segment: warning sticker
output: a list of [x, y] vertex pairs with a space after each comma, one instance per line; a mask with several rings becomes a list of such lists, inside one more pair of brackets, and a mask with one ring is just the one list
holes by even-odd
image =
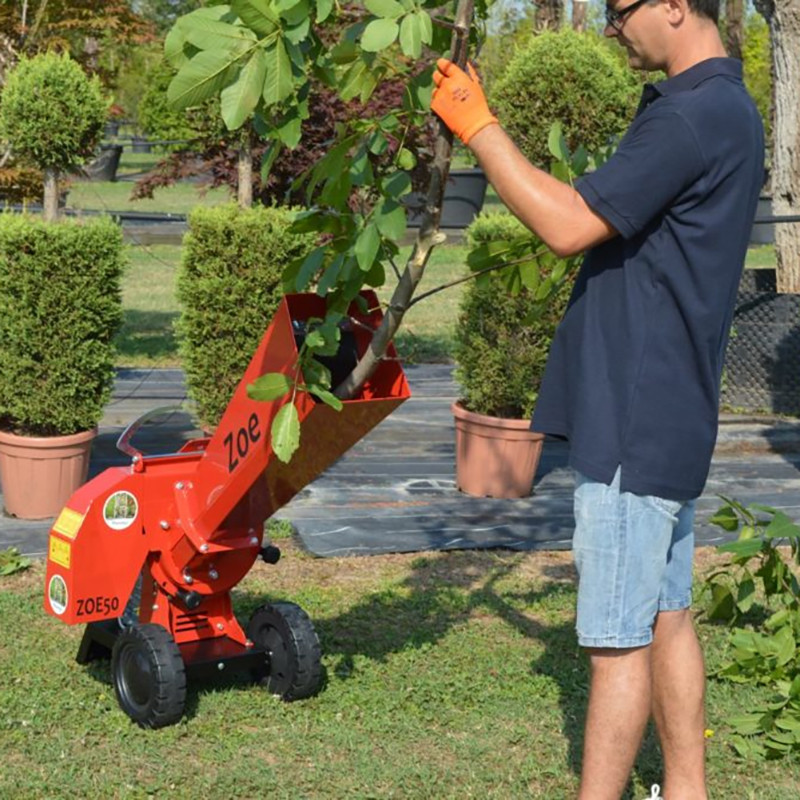
[[53, 530], [69, 538], [74, 540], [81, 526], [85, 516], [71, 509], [64, 507], [53, 525]]
[[49, 559], [55, 563], [67, 569], [70, 569], [71, 549], [71, 544], [51, 534], [49, 542]]
[[118, 491], [109, 496], [104, 505], [103, 510], [103, 516], [106, 523], [109, 527], [115, 530], [122, 530], [131, 526], [135, 520], [138, 513], [138, 503], [134, 495], [126, 491]]
[[59, 575], [54, 575], [49, 582], [48, 593], [48, 597], [50, 605], [54, 613], [58, 615], [63, 614], [67, 607], [68, 603], [68, 592], [66, 584], [63, 578]]

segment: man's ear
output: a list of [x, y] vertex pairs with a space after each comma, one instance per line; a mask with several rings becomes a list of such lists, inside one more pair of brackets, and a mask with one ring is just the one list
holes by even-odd
[[687, 0], [662, 0], [667, 16], [668, 22], [675, 27], [681, 24], [690, 12]]

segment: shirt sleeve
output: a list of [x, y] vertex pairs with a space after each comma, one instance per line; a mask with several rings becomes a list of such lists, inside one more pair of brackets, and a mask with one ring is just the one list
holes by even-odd
[[612, 157], [594, 172], [580, 179], [575, 186], [590, 208], [607, 220], [624, 238], [631, 238], [645, 228], [651, 220], [665, 212], [681, 194], [703, 174], [704, 167], [702, 155], [692, 128], [682, 115], [674, 111], [659, 112], [653, 107], [634, 122]]

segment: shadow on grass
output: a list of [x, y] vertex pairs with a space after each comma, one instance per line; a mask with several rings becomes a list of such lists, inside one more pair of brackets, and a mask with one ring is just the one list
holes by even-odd
[[[562, 733], [568, 741], [568, 767], [576, 776], [580, 776], [584, 724], [589, 684], [588, 660], [577, 643], [572, 620], [561, 623], [541, 623], [528, 609], [558, 598], [575, 599], [574, 572], [570, 564], [544, 570], [548, 582], [528, 591], [516, 591], [497, 587], [518, 568], [518, 561], [490, 561], [476, 551], [461, 551], [456, 558], [421, 557], [412, 562], [412, 572], [397, 588], [373, 593], [340, 615], [314, 621], [324, 652], [332, 661], [330, 672], [343, 681], [356, 674], [356, 656], [383, 662], [393, 653], [435, 645], [452, 629], [463, 624], [475, 614], [492, 615], [542, 647], [544, 651], [530, 663], [530, 674], [547, 676], [558, 686]], [[634, 768], [644, 786], [661, 782], [661, 757], [654, 729], [649, 725]], [[247, 612], [263, 601], [265, 597], [242, 593], [236, 605]], [[630, 784], [623, 796], [627, 800], [639, 800]], [[520, 673], [519, 681], [530, 677]]]
[[131, 360], [144, 358], [153, 359], [178, 359], [178, 350], [174, 330], [174, 323], [178, 316], [178, 312], [143, 311], [131, 309], [125, 311], [122, 327], [115, 338], [114, 343], [121, 360]]

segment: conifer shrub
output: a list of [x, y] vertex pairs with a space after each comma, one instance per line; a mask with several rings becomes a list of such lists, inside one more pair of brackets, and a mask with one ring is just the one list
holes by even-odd
[[112, 388], [114, 356], [113, 338], [122, 320], [120, 280], [126, 263], [121, 228], [107, 217], [83, 222], [44, 223], [39, 220], [7, 213], [0, 215], [0, 405], [0, 427], [18, 434], [36, 436], [68, 435], [94, 428], [99, 422]]
[[532, 163], [546, 169], [554, 158], [548, 148], [548, 134], [554, 122], [560, 122], [567, 144], [572, 151], [581, 143], [588, 152], [596, 152], [625, 131], [634, 115], [641, 91], [641, 84], [635, 74], [617, 60], [594, 34], [579, 34], [568, 28], [557, 32], [545, 32], [532, 37], [528, 43], [516, 51], [505, 71], [492, 86], [490, 101], [505, 129]]
[[232, 204], [219, 207], [194, 209], [189, 218], [189, 230], [185, 238], [177, 288], [182, 313], [177, 324], [180, 353], [190, 396], [196, 402], [200, 419], [205, 426], [213, 427], [217, 424], [283, 296], [281, 276], [287, 265], [310, 250], [314, 242], [314, 235], [297, 235], [288, 231], [294, 214], [286, 209], [258, 206], [242, 211]]
[[[530, 417], [533, 411], [553, 335], [566, 307], [570, 295], [572, 280], [567, 280], [550, 300], [541, 314], [533, 315], [536, 307], [534, 291], [523, 288], [516, 294], [509, 293], [501, 279], [494, 274], [488, 281], [471, 281], [463, 293], [455, 336], [456, 380], [461, 389], [460, 402], [469, 411], [495, 417], [521, 419]], [[515, 217], [506, 212], [484, 213], [476, 218], [468, 230], [468, 243], [471, 249], [499, 239], [507, 239], [526, 234], [537, 240]], [[539, 271], [545, 276], [546, 268]]]

